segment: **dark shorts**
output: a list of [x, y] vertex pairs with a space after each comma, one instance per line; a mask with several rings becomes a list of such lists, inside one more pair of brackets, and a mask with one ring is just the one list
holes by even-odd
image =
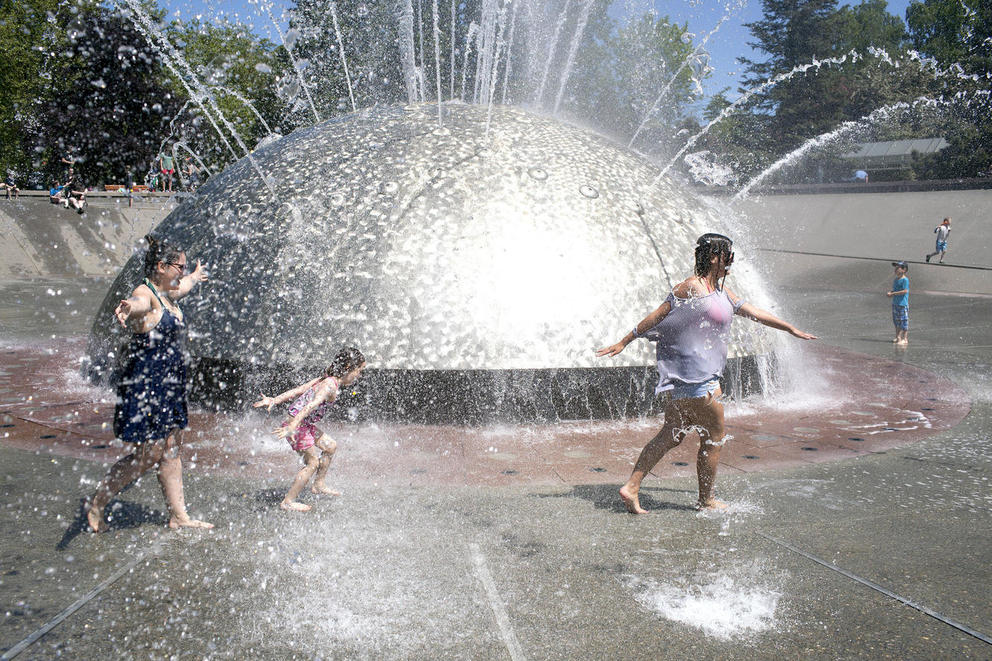
[[892, 316], [895, 327], [900, 330], [908, 330], [909, 322], [909, 310], [908, 306], [902, 305], [894, 305], [892, 307]]

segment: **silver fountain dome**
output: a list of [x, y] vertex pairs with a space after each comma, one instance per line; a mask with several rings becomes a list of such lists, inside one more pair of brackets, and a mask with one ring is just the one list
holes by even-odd
[[[475, 421], [508, 418], [544, 419], [630, 415], [651, 408], [653, 380], [653, 345], [640, 341], [615, 359], [596, 359], [594, 349], [614, 341], [663, 300], [673, 284], [690, 274], [696, 236], [724, 227], [724, 219], [667, 180], [654, 184], [659, 169], [599, 135], [512, 107], [494, 108], [448, 103], [439, 126], [436, 105], [375, 108], [324, 122], [265, 145], [212, 179], [161, 223], [155, 232], [207, 264], [211, 280], [183, 302], [191, 329], [189, 350], [197, 372], [194, 395], [243, 402], [328, 364], [340, 347], [355, 345], [368, 356], [370, 371], [348, 409], [419, 421]], [[129, 260], [112, 286], [95, 321], [89, 352], [96, 367], [106, 365], [121, 337], [112, 320], [113, 306], [141, 279], [141, 254]], [[738, 358], [756, 353], [761, 337], [745, 324], [734, 324], [730, 356]], [[747, 285], [733, 279], [733, 288], [748, 297]]]

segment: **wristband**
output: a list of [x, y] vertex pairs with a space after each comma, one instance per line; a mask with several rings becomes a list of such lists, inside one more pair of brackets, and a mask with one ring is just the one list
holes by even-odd
[[637, 339], [643, 336], [639, 333], [638, 332], [636, 324], [634, 328], [633, 328], [632, 332], [634, 339]]

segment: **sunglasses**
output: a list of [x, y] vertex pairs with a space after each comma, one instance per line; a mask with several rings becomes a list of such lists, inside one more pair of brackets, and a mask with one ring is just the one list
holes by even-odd
[[171, 262], [165, 262], [167, 265], [175, 267], [180, 273], [184, 273], [186, 271], [188, 264], [183, 264]]

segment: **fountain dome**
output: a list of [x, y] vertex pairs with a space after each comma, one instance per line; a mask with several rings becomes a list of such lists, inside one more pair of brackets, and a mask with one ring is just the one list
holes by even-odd
[[[691, 273], [695, 238], [704, 231], [722, 231], [726, 219], [667, 179], [656, 183], [658, 168], [600, 135], [516, 108], [445, 103], [440, 126], [436, 105], [379, 107], [335, 118], [264, 145], [211, 179], [161, 223], [154, 233], [186, 249], [189, 261], [203, 260], [211, 278], [182, 303], [191, 328], [189, 348], [195, 369], [193, 396], [240, 404], [324, 367], [341, 346], [359, 346], [369, 359], [369, 370], [343, 411], [416, 421], [468, 421], [613, 417], [646, 412], [653, 406], [653, 344], [638, 341], [615, 359], [595, 358], [594, 349], [614, 341], [664, 300], [672, 285]], [[121, 337], [111, 315], [116, 302], [141, 280], [142, 255], [136, 253], [120, 272], [98, 313], [89, 345], [93, 365], [105, 374]], [[730, 345], [733, 362], [760, 352], [761, 336], [754, 325], [736, 323]], [[732, 277], [732, 289], [749, 298], [747, 283]]]

